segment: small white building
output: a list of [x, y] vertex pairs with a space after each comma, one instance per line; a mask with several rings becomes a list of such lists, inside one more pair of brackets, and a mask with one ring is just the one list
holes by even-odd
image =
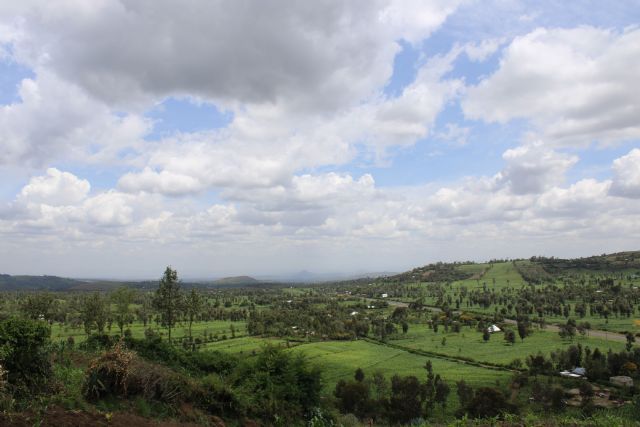
[[496, 325], [494, 324], [490, 326], [487, 329], [488, 332], [491, 333], [501, 332], [501, 329]]
[[388, 294], [386, 293], [384, 293], [380, 296], [383, 298], [387, 298], [388, 296]]
[[352, 316], [358, 315], [359, 314], [358, 311], [353, 311], [349, 314]]
[[576, 374], [565, 370], [560, 372], [560, 376], [564, 377], [565, 378], [581, 378], [581, 375]]
[[586, 376], [586, 369], [582, 367], [577, 367], [572, 370], [572, 373], [581, 376]]

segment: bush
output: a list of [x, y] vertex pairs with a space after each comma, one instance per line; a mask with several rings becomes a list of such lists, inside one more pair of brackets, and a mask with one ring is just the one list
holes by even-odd
[[12, 409], [13, 404], [13, 400], [8, 393], [8, 387], [7, 376], [8, 372], [7, 372], [0, 363], [0, 413], [7, 411]]
[[130, 364], [134, 357], [134, 353], [125, 349], [123, 343], [119, 342], [112, 350], [93, 360], [88, 368], [85, 381], [83, 388], [83, 394], [89, 399], [97, 399], [109, 395], [116, 395], [126, 396], [128, 383], [127, 378], [130, 372]]
[[199, 401], [200, 405], [205, 408], [208, 412], [225, 416], [229, 416], [236, 418], [247, 413], [246, 405], [239, 398], [235, 390], [225, 383], [219, 376], [214, 374], [208, 376], [203, 379], [204, 392]]
[[82, 369], [68, 366], [56, 365], [53, 370], [53, 378], [55, 394], [52, 397], [52, 401], [58, 405], [68, 410], [75, 409], [83, 409], [87, 406], [83, 396], [84, 372]]
[[273, 346], [267, 346], [257, 357], [254, 363], [248, 362], [235, 371], [235, 383], [247, 399], [247, 406], [252, 414], [272, 424], [276, 419], [283, 420], [301, 420], [315, 407], [319, 406], [321, 385], [320, 381], [321, 373], [318, 368], [312, 368], [302, 355], [293, 355]]
[[182, 401], [200, 401], [205, 391], [192, 380], [164, 366], [141, 359], [133, 352], [126, 349], [122, 341], [115, 345], [113, 349], [92, 361], [87, 371], [83, 391], [85, 396], [89, 399], [95, 400], [110, 396], [122, 398], [126, 397], [139, 396], [149, 401], [156, 401], [164, 404], [175, 405]]
[[11, 318], [0, 323], [0, 363], [7, 372], [6, 377], [7, 387], [18, 400], [30, 397], [35, 393], [41, 393], [47, 388], [51, 374], [51, 366], [49, 355], [50, 332], [46, 325], [40, 322], [25, 319]]
[[508, 403], [503, 393], [493, 388], [487, 387], [482, 387], [477, 389], [473, 398], [467, 405], [466, 410], [469, 415], [474, 418], [485, 418], [496, 417], [508, 413], [513, 412], [517, 409], [512, 405]]
[[87, 351], [96, 351], [101, 350], [108, 349], [113, 347], [115, 343], [115, 338], [110, 336], [106, 334], [100, 334], [96, 333], [91, 335], [83, 342], [79, 345], [80, 349]]
[[160, 362], [176, 369], [185, 370], [191, 374], [200, 376], [212, 373], [227, 375], [238, 365], [238, 359], [231, 355], [215, 351], [197, 352], [190, 352], [171, 345], [167, 342], [163, 341], [159, 336], [153, 334], [142, 340], [130, 338], [125, 340], [128, 347], [136, 352], [143, 358], [153, 361]]

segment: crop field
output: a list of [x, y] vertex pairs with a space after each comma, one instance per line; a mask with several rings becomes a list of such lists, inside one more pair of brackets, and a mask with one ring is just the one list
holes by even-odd
[[[624, 343], [604, 340], [599, 338], [577, 336], [572, 340], [564, 340], [555, 332], [536, 330], [522, 341], [517, 337], [516, 343], [512, 345], [505, 342], [503, 333], [494, 333], [488, 342], [484, 342], [482, 334], [474, 329], [465, 328], [459, 333], [445, 333], [441, 331], [435, 333], [424, 325], [411, 325], [407, 334], [391, 341], [395, 345], [457, 357], [469, 358], [477, 361], [503, 365], [507, 365], [515, 359], [520, 359], [523, 364], [528, 355], [535, 354], [539, 351], [547, 356], [553, 351], [560, 349], [565, 349], [569, 346], [579, 344], [584, 347], [599, 348], [603, 351], [610, 349], [620, 351], [624, 349]], [[443, 346], [442, 339], [446, 340]]]
[[243, 337], [207, 343], [203, 345], [201, 349], [204, 351], [219, 351], [233, 354], [246, 355], [252, 355], [262, 350], [267, 345], [271, 345], [282, 346], [286, 345], [286, 340], [274, 338], [264, 338], [244, 336]]
[[453, 382], [463, 379], [474, 386], [495, 384], [496, 380], [500, 381], [508, 379], [511, 374], [505, 371], [499, 371], [436, 358], [431, 358], [384, 345], [362, 340], [356, 341], [340, 341], [316, 342], [297, 346], [289, 350], [293, 352], [303, 352], [311, 362], [323, 367], [325, 372], [324, 380], [326, 390], [333, 390], [335, 383], [341, 379], [348, 379], [352, 378], [356, 369], [361, 368], [366, 374], [370, 375], [378, 371], [389, 377], [395, 374], [402, 375], [414, 375], [420, 378], [426, 377], [425, 364], [427, 360], [431, 360], [434, 371], [448, 381]]
[[[231, 324], [235, 330], [235, 337], [241, 337], [246, 335], [246, 322], [242, 321], [219, 321], [198, 322], [194, 322], [192, 326], [192, 333], [193, 337], [202, 337], [205, 332], [208, 336], [216, 335], [219, 340], [225, 335], [227, 339], [232, 337]], [[75, 343], [80, 343], [86, 339], [86, 335], [82, 327], [74, 328], [68, 325], [61, 325], [56, 323], [52, 326], [51, 339], [55, 341], [67, 340], [71, 335], [74, 339]], [[145, 328], [142, 322], [136, 321], [124, 328], [130, 328], [133, 338], [143, 338]], [[188, 336], [188, 324], [181, 323], [172, 330], [172, 338], [180, 338]], [[167, 330], [154, 323], [150, 323], [146, 326], [152, 329], [158, 333], [163, 335], [167, 335]], [[119, 335], [119, 328], [113, 323], [109, 335]]]
[[[607, 319], [596, 315], [591, 316], [587, 315], [581, 318], [574, 315], [575, 302], [568, 302], [567, 305], [571, 306], [572, 314], [570, 317], [578, 322], [589, 322], [592, 329], [605, 330], [615, 332], [624, 332], [629, 331], [635, 333], [640, 333], [640, 326], [637, 324], [640, 319], [640, 315], [629, 317], [619, 316], [621, 317], [612, 316]], [[469, 308], [463, 307], [465, 311], [477, 313], [482, 313], [492, 315], [495, 311], [496, 304], [488, 308], [484, 308], [479, 306], [473, 306]], [[547, 324], [566, 324], [567, 318], [563, 316], [545, 316], [544, 318]], [[502, 308], [499, 304], [497, 307]]]

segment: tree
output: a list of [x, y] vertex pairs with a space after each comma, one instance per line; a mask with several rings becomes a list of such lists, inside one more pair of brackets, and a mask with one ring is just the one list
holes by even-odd
[[43, 320], [50, 321], [54, 315], [55, 309], [55, 299], [51, 294], [44, 292], [37, 292], [26, 296], [26, 297], [22, 302], [20, 306], [21, 311], [29, 318], [33, 320]]
[[145, 329], [152, 316], [153, 310], [153, 296], [146, 293], [141, 296], [142, 300], [139, 307], [136, 310], [136, 315], [140, 321], [142, 321]]
[[414, 376], [401, 377], [395, 374], [391, 380], [391, 396], [389, 400], [390, 418], [396, 422], [403, 424], [407, 423], [411, 420], [417, 418], [421, 415], [421, 408], [420, 393], [421, 385], [418, 379]]
[[631, 351], [633, 347], [633, 343], [636, 341], [635, 337], [632, 333], [628, 332], [626, 335], [626, 342], [627, 340], [626, 346], [626, 350], [630, 352]]
[[466, 407], [467, 412], [474, 418], [485, 418], [494, 417], [506, 412], [510, 412], [513, 411], [513, 407], [509, 405], [504, 395], [498, 390], [488, 387], [483, 387], [476, 390], [473, 398]]
[[120, 335], [122, 336], [124, 332], [124, 326], [132, 320], [129, 306], [133, 299], [133, 292], [124, 285], [111, 294], [111, 299], [115, 306], [115, 317], [116, 323], [120, 331]]
[[504, 340], [513, 345], [515, 342], [515, 334], [513, 330], [507, 329], [504, 333]]
[[153, 301], [154, 308], [159, 312], [161, 319], [161, 326], [168, 328], [168, 338], [171, 343], [171, 332], [178, 320], [183, 307], [183, 298], [180, 285], [178, 278], [177, 271], [168, 266], [165, 271], [163, 276], [159, 283], [159, 287], [156, 291]]
[[483, 337], [484, 342], [488, 342], [490, 339], [491, 335], [488, 329], [486, 328], [485, 327], [483, 334], [482, 339]]
[[[290, 426], [294, 420], [299, 420], [307, 414], [314, 408], [319, 406], [321, 387], [321, 372], [319, 368], [311, 365], [302, 354], [295, 355], [273, 346], [268, 346], [260, 352], [255, 361], [243, 364], [239, 369], [237, 378], [243, 393], [251, 397], [252, 406], [249, 410], [258, 417], [262, 418], [267, 425], [281, 424]], [[367, 383], [356, 383], [364, 385]]]
[[553, 387], [550, 394], [549, 398], [551, 407], [554, 411], [559, 412], [563, 410], [565, 405], [564, 396], [564, 390], [560, 387]]
[[355, 372], [355, 373], [354, 377], [356, 381], [361, 382], [364, 380], [365, 376], [365, 375], [362, 369], [361, 368], [357, 368]]
[[473, 388], [466, 384], [465, 380], [461, 380], [456, 382], [456, 386], [457, 390], [456, 391], [461, 408], [465, 408], [473, 398], [474, 394], [473, 393]]
[[551, 371], [553, 366], [551, 361], [546, 359], [544, 355], [540, 351], [535, 355], [529, 355], [526, 360], [526, 364], [529, 368], [530, 374], [536, 376], [539, 374], [545, 374]]
[[[197, 316], [199, 315], [202, 309], [203, 303], [203, 299], [199, 292], [192, 288], [186, 298], [184, 307], [186, 316], [187, 316], [189, 338], [191, 342], [192, 336], [192, 325]], [[236, 337], [235, 336], [235, 330], [232, 330], [232, 336]]]
[[522, 343], [524, 339], [528, 334], [528, 330], [527, 325], [526, 323], [522, 321], [518, 321], [517, 323], [517, 327], [519, 338], [520, 336]]
[[568, 321], [566, 325], [559, 325], [559, 329], [558, 333], [561, 338], [563, 339], [568, 338], [572, 341], [576, 333], [576, 327]]
[[583, 413], [588, 416], [592, 414], [595, 409], [593, 402], [594, 390], [590, 383], [586, 381], [581, 381], [579, 388], [581, 399], [581, 409]]
[[403, 321], [402, 324], [402, 328], [403, 334], [406, 334], [408, 332], [409, 326], [407, 322], [405, 321]]
[[436, 376], [435, 394], [434, 398], [435, 402], [440, 403], [444, 411], [447, 401], [448, 396], [450, 392], [450, 388], [448, 384], [444, 381], [439, 376]]
[[97, 329], [98, 333], [104, 333], [104, 330], [109, 318], [109, 307], [105, 299], [101, 294], [96, 292], [85, 296], [81, 299], [79, 311], [81, 320], [85, 329], [85, 333], [89, 336], [94, 328]]

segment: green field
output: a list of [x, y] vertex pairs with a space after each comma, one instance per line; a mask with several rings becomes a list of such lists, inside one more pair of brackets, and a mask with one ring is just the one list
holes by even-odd
[[[192, 333], [193, 337], [202, 337], [205, 331], [208, 335], [217, 333], [220, 340], [224, 334], [231, 339], [231, 324], [235, 329], [235, 337], [241, 337], [246, 335], [246, 322], [242, 321], [210, 321], [206, 322], [194, 322], [192, 326]], [[87, 338], [83, 328], [73, 328], [69, 326], [62, 326], [58, 324], [53, 324], [52, 329], [51, 337], [53, 341], [65, 340], [72, 335], [76, 343], [82, 342]], [[143, 323], [136, 321], [126, 327], [131, 330], [133, 338], [143, 338], [145, 329]], [[181, 323], [172, 330], [172, 339], [188, 336], [188, 324]], [[152, 329], [158, 333], [163, 335], [167, 335], [167, 330], [153, 323], [149, 323], [146, 327]], [[117, 326], [113, 324], [110, 331], [107, 330], [108, 334], [113, 335], [119, 334], [119, 330]]]
[[[464, 327], [460, 333], [443, 333], [442, 329], [437, 333], [423, 325], [411, 324], [407, 335], [401, 335], [399, 339], [389, 341], [395, 345], [457, 357], [470, 358], [480, 362], [507, 365], [515, 359], [520, 359], [523, 363], [528, 355], [535, 354], [540, 351], [547, 355], [552, 351], [566, 348], [571, 345], [580, 344], [584, 347], [588, 346], [593, 349], [597, 347], [603, 350], [621, 351], [626, 346], [621, 342], [606, 341], [603, 339], [577, 336], [572, 340], [562, 340], [556, 332], [552, 332], [536, 330], [522, 341], [517, 337], [515, 345], [506, 344], [503, 333], [494, 333], [488, 342], [484, 342], [481, 333], [475, 330]], [[446, 344], [442, 345], [442, 338], [446, 338]]]
[[244, 336], [239, 338], [213, 342], [204, 344], [202, 348], [203, 351], [207, 350], [216, 351], [242, 355], [251, 355], [255, 352], [259, 352], [264, 346], [269, 345], [283, 346], [286, 345], [286, 340], [271, 338], [263, 338]]
[[414, 375], [422, 379], [426, 377], [425, 362], [431, 360], [434, 371], [448, 381], [453, 382], [463, 379], [474, 386], [483, 385], [495, 385], [496, 381], [505, 382], [511, 374], [505, 371], [499, 371], [436, 358], [430, 358], [398, 349], [362, 340], [356, 341], [339, 341], [317, 342], [300, 345], [288, 350], [294, 352], [302, 352], [314, 363], [323, 368], [325, 385], [325, 390], [330, 391], [335, 387], [335, 383], [341, 379], [352, 378], [356, 369], [361, 367], [367, 376], [379, 371], [389, 377], [395, 374], [402, 375]]

